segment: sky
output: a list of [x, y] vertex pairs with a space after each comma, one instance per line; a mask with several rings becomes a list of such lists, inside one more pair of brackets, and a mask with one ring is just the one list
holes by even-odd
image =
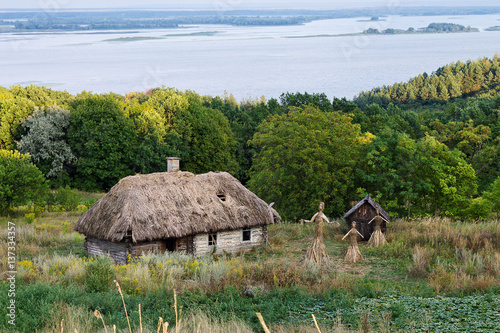
[[181, 9], [234, 9], [257, 8], [306, 8], [329, 9], [360, 7], [389, 6], [476, 6], [498, 6], [499, 2], [495, 0], [386, 0], [382, 1], [378, 0], [356, 0], [352, 1], [338, 0], [314, 0], [310, 1], [298, 0], [141, 0], [143, 1], [135, 0], [20, 0], [10, 1], [2, 0], [0, 3], [0, 9], [12, 9], [16, 8], [23, 9], [34, 9], [47, 10], [85, 8], [161, 8], [172, 9], [176, 8]]

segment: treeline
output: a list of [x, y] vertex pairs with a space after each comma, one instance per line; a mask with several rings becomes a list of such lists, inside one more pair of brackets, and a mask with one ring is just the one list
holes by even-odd
[[[320, 200], [326, 202], [326, 211], [331, 217], [340, 215], [368, 193], [381, 203], [391, 214], [399, 216], [442, 215], [471, 219], [485, 218], [500, 210], [500, 99], [491, 92], [481, 98], [458, 98], [430, 105], [420, 100], [421, 105], [396, 102], [363, 104], [336, 98], [329, 100], [325, 94], [285, 93], [278, 99], [237, 101], [231, 96], [218, 97], [202, 96], [190, 91], [183, 92], [164, 87], [126, 95], [81, 93], [76, 96], [36, 86], [1, 88], [0, 91], [0, 196], [4, 209], [19, 204], [44, 200], [43, 192], [50, 186], [54, 188], [69, 186], [85, 190], [108, 191], [120, 178], [134, 174], [166, 171], [166, 156], [181, 157], [181, 169], [192, 172], [229, 171], [267, 202], [272, 202], [285, 219], [293, 220], [310, 217]], [[473, 68], [473, 63], [483, 66], [488, 62], [483, 59], [466, 64]], [[18, 191], [34, 195], [14, 197]], [[435, 73], [438, 78], [447, 66]], [[496, 60], [488, 60], [492, 67]]]
[[389, 28], [381, 31], [375, 28], [370, 28], [362, 32], [365, 34], [401, 34], [424, 33], [445, 33], [468, 32], [479, 32], [478, 28], [467, 27], [458, 24], [448, 23], [431, 23], [425, 28], [420, 28], [416, 30], [412, 26], [406, 30]]
[[[363, 17], [375, 17], [391, 15], [405, 15], [409, 16], [430, 15], [471, 15], [492, 14], [500, 12], [500, 7], [393, 7], [384, 7], [329, 10], [299, 10], [287, 9], [265, 10], [240, 10], [224, 8], [217, 8], [210, 10], [197, 10], [193, 11], [181, 10], [120, 10], [98, 11], [7, 11], [0, 14], [0, 25], [15, 25], [15, 30], [91, 30], [114, 29], [143, 29], [166, 28], [174, 27], [185, 24], [218, 24], [241, 25], [294, 25], [324, 19]], [[450, 26], [449, 29], [457, 29]]]
[[98, 21], [99, 20], [81, 21], [75, 22], [71, 21], [52, 19], [31, 19], [33, 20], [21, 21], [16, 21], [14, 25], [16, 30], [68, 30], [72, 31], [77, 30], [108, 30], [131, 29], [147, 29], [170, 28], [178, 27], [177, 23], [166, 20], [146, 20], [142, 21], [120, 20], [119, 19]]
[[38, 19], [32, 19], [25, 21], [16, 21], [14, 25], [16, 30], [108, 30], [131, 29], [145, 29], [174, 28], [180, 25], [195, 24], [222, 24], [239, 26], [252, 25], [266, 26], [271, 25], [292, 25], [304, 23], [310, 21], [302, 17], [257, 17], [239, 16], [235, 17], [211, 16], [204, 16], [198, 17], [193, 17], [154, 19], [108, 19], [98, 20], [94, 19], [86, 20], [58, 19], [54, 18], [48, 19], [44, 18]]
[[466, 27], [462, 25], [458, 24], [448, 23], [430, 23], [427, 28], [421, 29], [422, 31], [427, 32], [436, 32], [441, 33], [446, 32], [444, 33], [453, 32], [475, 32], [480, 31], [476, 28], [471, 28], [470, 26]]
[[385, 86], [375, 88], [370, 91], [362, 92], [355, 98], [355, 102], [362, 107], [375, 103], [386, 107], [390, 103], [403, 103], [411, 106], [414, 101], [418, 106], [423, 102], [428, 104], [437, 102], [442, 104], [454, 99], [474, 96], [477, 97], [483, 97], [496, 96], [500, 91], [500, 62], [497, 54], [492, 59], [486, 58], [474, 61], [463, 62], [459, 61], [442, 67], [430, 75], [426, 73], [421, 74], [411, 79], [407, 82], [397, 83], [389, 86]]

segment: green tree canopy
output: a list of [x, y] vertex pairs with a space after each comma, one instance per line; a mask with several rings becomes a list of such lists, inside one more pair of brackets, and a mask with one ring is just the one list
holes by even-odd
[[388, 131], [375, 138], [369, 147], [366, 157], [359, 174], [360, 187], [366, 189], [368, 193], [380, 200], [381, 204], [400, 215], [410, 215], [414, 213], [421, 215], [434, 214], [441, 214], [454, 216], [464, 214], [464, 210], [470, 202], [477, 189], [474, 170], [464, 159], [462, 153], [457, 150], [451, 150], [445, 145], [439, 142], [433, 137], [427, 136], [418, 141], [414, 141], [406, 135], [392, 131]]
[[238, 169], [238, 165], [236, 155], [236, 141], [232, 132], [227, 118], [219, 111], [203, 106], [200, 100], [191, 96], [189, 99], [189, 109], [179, 112], [172, 129], [170, 133], [171, 140], [175, 140], [174, 135], [181, 138], [183, 144], [179, 144], [179, 150], [183, 151], [182, 162], [183, 168], [187, 171], [195, 173], [203, 173], [211, 171], [227, 171], [232, 173], [236, 173]]
[[55, 179], [63, 176], [63, 172], [67, 173], [66, 168], [76, 163], [76, 159], [67, 141], [67, 137], [66, 133], [70, 123], [70, 114], [69, 110], [57, 107], [50, 107], [46, 109], [37, 109], [34, 114], [28, 117], [22, 126], [25, 128], [26, 133], [18, 143], [20, 153], [29, 153], [31, 157], [31, 161], [37, 165], [47, 178]]
[[29, 154], [21, 154], [17, 151], [5, 150], [0, 150], [0, 213], [2, 213], [10, 207], [28, 204], [31, 201], [37, 203], [43, 202], [48, 192], [48, 186], [42, 173], [36, 166], [29, 161]]
[[12, 149], [16, 148], [15, 140], [19, 139], [22, 131], [22, 127], [21, 125], [24, 119], [33, 113], [35, 105], [32, 101], [26, 98], [17, 96], [15, 97], [9, 93], [10, 94], [4, 94], [0, 93], [0, 149]]
[[78, 159], [76, 173], [76, 185], [80, 188], [90, 190], [109, 190], [120, 178], [134, 173], [132, 164], [136, 139], [132, 121], [126, 117], [121, 102], [111, 95], [102, 95], [84, 94], [72, 103], [73, 107], [68, 135], [70, 146]]
[[285, 219], [297, 219], [312, 216], [319, 202], [325, 201], [327, 214], [339, 215], [344, 211], [354, 188], [353, 177], [354, 166], [359, 159], [362, 146], [369, 140], [369, 136], [363, 136], [358, 125], [352, 123], [351, 118], [338, 112], [323, 112], [312, 105], [302, 108], [292, 108], [288, 114], [272, 116], [262, 123], [252, 142], [260, 151], [255, 156], [248, 187], [267, 202], [276, 202], [276, 207]]

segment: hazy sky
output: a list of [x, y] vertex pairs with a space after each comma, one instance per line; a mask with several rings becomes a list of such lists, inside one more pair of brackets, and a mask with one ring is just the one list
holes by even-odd
[[408, 6], [423, 5], [427, 6], [452, 5], [467, 5], [472, 6], [487, 5], [496, 6], [500, 3], [496, 0], [389, 0], [382, 1], [376, 0], [341, 1], [331, 0], [314, 0], [310, 1], [298, 0], [190, 0], [144, 0], [140, 1], [136, 0], [16, 0], [12, 1], [0, 0], [0, 8], [32, 8], [45, 10], [79, 8], [176, 8], [232, 9], [253, 8], [331, 8], [333, 9], [340, 8], [376, 6]]

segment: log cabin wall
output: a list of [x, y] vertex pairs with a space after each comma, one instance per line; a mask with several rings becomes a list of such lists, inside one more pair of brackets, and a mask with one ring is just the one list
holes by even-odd
[[144, 242], [130, 245], [130, 254], [134, 257], [149, 253], [162, 253], [166, 251], [166, 242], [164, 241], [155, 241], [151, 242]]
[[101, 255], [105, 255], [115, 260], [115, 262], [122, 264], [126, 264], [127, 262], [129, 251], [129, 243], [123, 243], [125, 242], [117, 243], [111, 242], [94, 238], [87, 237], [85, 243], [86, 250], [88, 255], [98, 256]]
[[[224, 253], [222, 252], [237, 253], [243, 251], [250, 251], [253, 247], [265, 245], [267, 234], [267, 226], [260, 226], [258, 227], [251, 228], [251, 241], [242, 241], [242, 229], [227, 231], [221, 231], [217, 232], [217, 240], [216, 253]], [[198, 255], [203, 255], [212, 253], [214, 246], [209, 245], [207, 233], [195, 235], [193, 241], [193, 254]]]
[[193, 254], [193, 250], [194, 246], [193, 244], [194, 238], [192, 235], [177, 239], [176, 244], [176, 249], [174, 250], [188, 254]]
[[[127, 264], [129, 255], [135, 256], [140, 256], [147, 253], [162, 253], [167, 251], [167, 240], [161, 240], [149, 242], [144, 242], [135, 244], [127, 242], [120, 242], [116, 243], [93, 238], [86, 238], [85, 247], [88, 255], [105, 255], [114, 259], [116, 263], [123, 264]], [[221, 231], [217, 232], [217, 240], [216, 253], [224, 253], [222, 252], [237, 253], [243, 251], [248, 251], [257, 246], [261, 246], [266, 244], [268, 235], [266, 225], [250, 229], [251, 235], [249, 241], [243, 241], [243, 230]], [[213, 252], [213, 246], [208, 244], [208, 233], [202, 234], [192, 235], [181, 238], [175, 240], [175, 251], [183, 252], [188, 254], [203, 255]]]

